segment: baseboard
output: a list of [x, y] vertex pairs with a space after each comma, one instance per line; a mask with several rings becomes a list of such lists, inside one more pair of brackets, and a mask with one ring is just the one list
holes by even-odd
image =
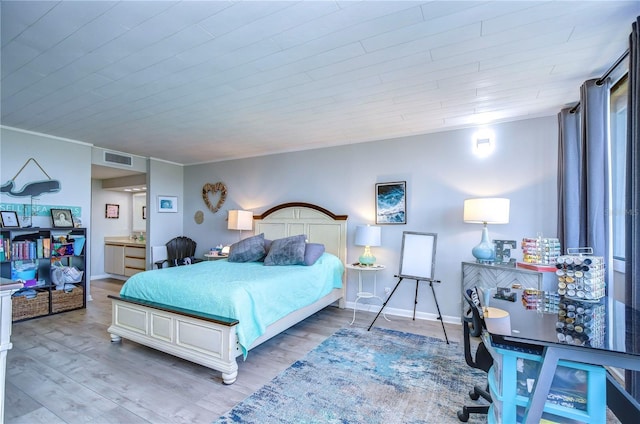
[[110, 278], [114, 279], [123, 280], [123, 281], [128, 279], [129, 278], [125, 276], [110, 274], [105, 274], [107, 273], [103, 274], [97, 275], [92, 275], [90, 279], [92, 280], [105, 279]]
[[[382, 305], [373, 303], [363, 303], [361, 299], [356, 305], [355, 302], [351, 301], [346, 301], [346, 308], [352, 309], [356, 306], [356, 310], [377, 313]], [[411, 318], [413, 317], [413, 310], [409, 310], [385, 307], [384, 311], [386, 315]], [[416, 319], [432, 321], [439, 321], [437, 314], [422, 312], [416, 310]], [[443, 319], [444, 323], [461, 325], [461, 316], [449, 316], [443, 315]]]

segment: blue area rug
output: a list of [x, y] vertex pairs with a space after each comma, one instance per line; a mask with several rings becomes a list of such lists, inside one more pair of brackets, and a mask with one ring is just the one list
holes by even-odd
[[[459, 423], [455, 413], [464, 404], [473, 404], [467, 394], [473, 385], [486, 381], [486, 374], [468, 367], [464, 361], [462, 345], [454, 343], [447, 345], [443, 340], [402, 332], [375, 328], [370, 331], [349, 328], [338, 331], [266, 385], [237, 405], [216, 423], [296, 423], [403, 423]], [[486, 422], [486, 416], [472, 416], [469, 422]]]

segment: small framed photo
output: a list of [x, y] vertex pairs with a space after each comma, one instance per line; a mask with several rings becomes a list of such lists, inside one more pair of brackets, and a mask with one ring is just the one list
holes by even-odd
[[52, 220], [53, 224], [53, 228], [74, 228], [74, 224], [72, 214], [70, 209], [57, 209], [51, 208], [50, 213], [51, 211]]
[[20, 226], [18, 219], [17, 212], [13, 211], [0, 211], [0, 222], [2, 227], [7, 228], [19, 228]]
[[119, 205], [117, 204], [106, 204], [105, 213], [105, 218], [116, 219], [120, 218], [119, 217]]
[[157, 203], [158, 212], [163, 213], [174, 213], [178, 212], [177, 203], [177, 196], [165, 196], [159, 195], [158, 198], [158, 205]]
[[376, 213], [376, 224], [406, 224], [406, 181], [399, 182], [379, 183], [375, 184]]

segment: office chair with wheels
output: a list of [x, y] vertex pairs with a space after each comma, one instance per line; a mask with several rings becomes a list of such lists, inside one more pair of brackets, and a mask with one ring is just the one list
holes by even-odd
[[[480, 314], [478, 307], [473, 301], [468, 293], [463, 293], [469, 309], [466, 312], [463, 318], [464, 347], [465, 361], [470, 367], [483, 370], [487, 373], [493, 364], [493, 358], [482, 341], [480, 342], [474, 357], [471, 353], [471, 336], [476, 337], [480, 335], [484, 326], [484, 321]], [[465, 422], [469, 421], [469, 414], [487, 414], [489, 410], [489, 405], [475, 405], [471, 406], [463, 406], [462, 410], [458, 411], [457, 415], [460, 421]], [[493, 402], [489, 393], [488, 383], [483, 387], [476, 385], [469, 393], [469, 397], [473, 400], [477, 400], [481, 397], [489, 402]]]
[[162, 268], [165, 262], [171, 267], [199, 262], [202, 260], [195, 258], [196, 242], [188, 237], [180, 236], [172, 239], [166, 243], [166, 248], [167, 258], [162, 260], [156, 261], [155, 264], [157, 268]]

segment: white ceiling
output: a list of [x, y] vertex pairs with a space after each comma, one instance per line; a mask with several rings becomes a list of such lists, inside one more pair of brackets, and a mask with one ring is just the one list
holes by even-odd
[[582, 81], [602, 75], [627, 48], [631, 24], [640, 13], [640, 2], [592, 1], [531, 2], [389, 1], [230, 2], [106, 1], [1, 1], [1, 125], [87, 142], [104, 148], [188, 164], [377, 140], [470, 126], [482, 123], [555, 115], [562, 107], [576, 102]]

